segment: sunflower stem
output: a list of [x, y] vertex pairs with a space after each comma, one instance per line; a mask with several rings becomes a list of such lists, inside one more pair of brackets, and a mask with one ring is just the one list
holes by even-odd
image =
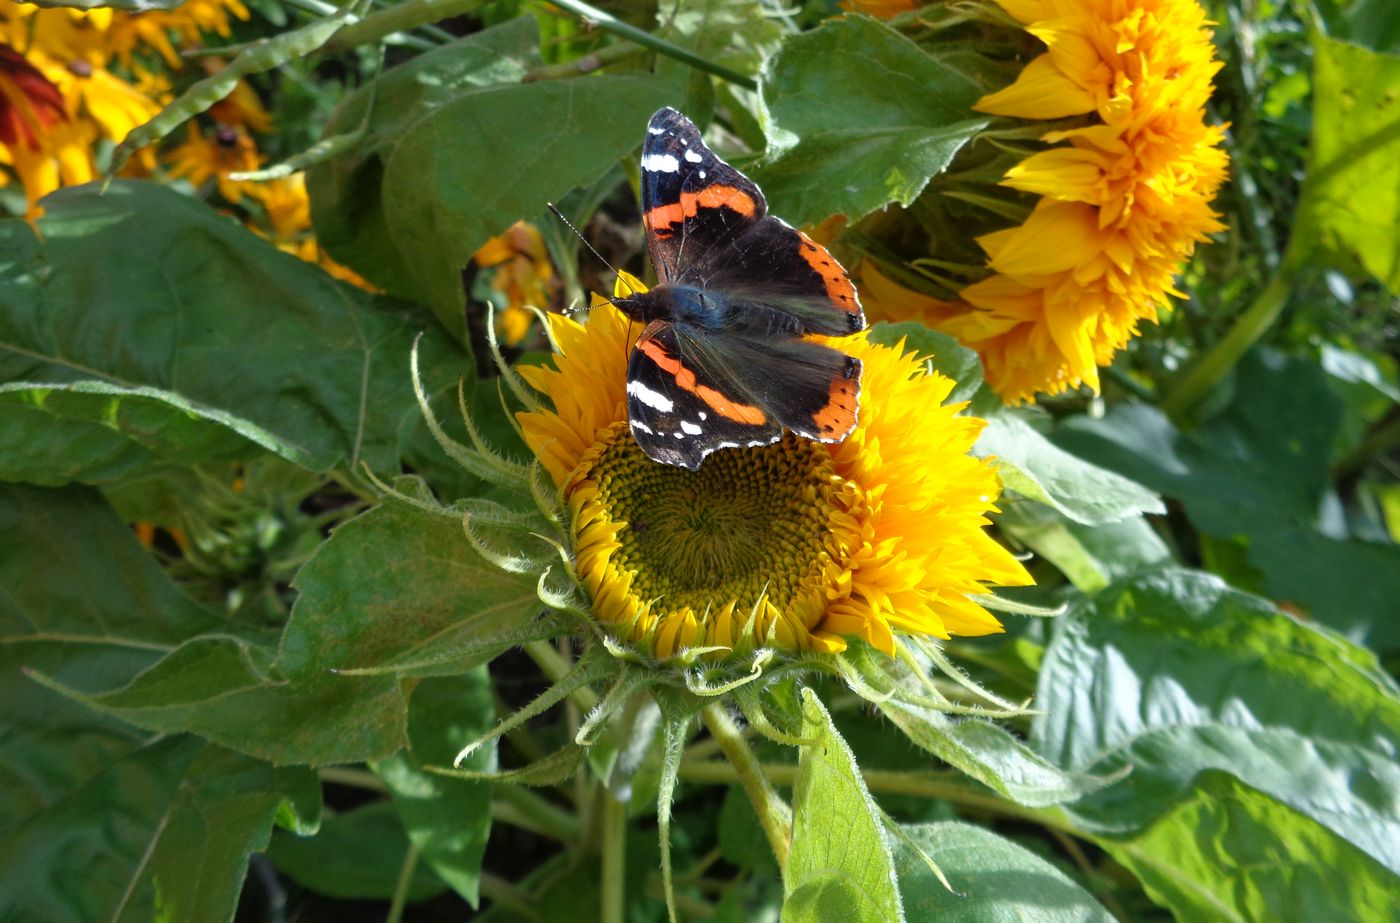
[[[792, 828], [791, 811], [787, 804], [779, 797], [754, 753], [745, 740], [741, 731], [723, 707], [711, 702], [701, 710], [702, 720], [723, 751], [734, 774], [734, 778], [746, 792], [756, 812], [760, 825], [768, 839], [781, 873], [785, 874], [789, 853]], [[681, 766], [682, 777], [686, 772], [686, 766]]]
[[419, 858], [419, 851], [416, 844], [410, 843], [401, 868], [388, 912], [385, 919], [385, 923], [400, 923]]
[[602, 805], [602, 840], [601, 923], [625, 923], [625, 875], [627, 819], [627, 805], [614, 798], [603, 785], [599, 789]]
[[[557, 682], [571, 671], [571, 666], [555, 649], [549, 641], [532, 641], [523, 645], [524, 651], [550, 680]], [[588, 686], [584, 685], [570, 692], [567, 697], [572, 701], [585, 713], [592, 711], [599, 703], [598, 695]]]
[[501, 784], [493, 786], [495, 800], [492, 804], [492, 818], [556, 840], [567, 845], [577, 845], [582, 837], [582, 822], [577, 816], [556, 806], [542, 797], [519, 785]]
[[[1229, 331], [1182, 374], [1160, 406], [1178, 425], [1189, 422], [1194, 408], [1235, 366], [1244, 355], [1274, 323], [1287, 303], [1300, 261], [1293, 255], [1301, 251], [1292, 248], [1269, 283], [1257, 296], [1247, 310], [1237, 318]], [[1295, 231], [1295, 241], [1300, 235]]]
[[379, 41], [391, 35], [469, 13], [484, 5], [484, 0], [416, 0], [382, 9], [338, 30], [323, 46], [324, 51], [339, 51]]

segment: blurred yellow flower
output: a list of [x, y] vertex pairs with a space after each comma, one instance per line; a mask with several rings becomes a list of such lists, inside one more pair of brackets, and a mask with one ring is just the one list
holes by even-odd
[[1227, 174], [1222, 128], [1204, 124], [1204, 109], [1218, 68], [1203, 11], [1195, 0], [997, 0], [1049, 49], [1030, 63], [1012, 85], [981, 100], [975, 108], [998, 115], [1037, 119], [1090, 116], [1093, 124], [1044, 136], [1053, 147], [1029, 158], [1007, 173], [1005, 184], [1042, 197], [1024, 225], [980, 238], [994, 275], [960, 292], [973, 308], [939, 325], [982, 353], [989, 383], [1008, 401], [1029, 401], [1039, 392], [1054, 394], [1083, 384], [1098, 390], [1098, 372], [1139, 330], [1140, 321], [1154, 322], [1176, 292], [1173, 279], [1198, 242], [1223, 227], [1209, 204]]
[[304, 173], [299, 172], [279, 179], [247, 183], [243, 188], [248, 198], [262, 205], [264, 221], [250, 224], [254, 231], [269, 238], [278, 248], [307, 262], [317, 264], [330, 275], [369, 291], [378, 290], [352, 270], [333, 260], [320, 248], [312, 232], [309, 198], [306, 191]]
[[478, 266], [495, 270], [491, 284], [504, 298], [506, 307], [497, 317], [502, 340], [512, 346], [525, 338], [534, 315], [531, 309], [547, 311], [553, 303], [559, 285], [540, 232], [531, 223], [520, 221], [503, 234], [491, 239], [475, 253], [474, 260]]
[[256, 171], [262, 160], [251, 137], [239, 126], [219, 125], [210, 133], [203, 132], [193, 123], [189, 123], [187, 140], [165, 155], [173, 178], [187, 178], [197, 189], [211, 179], [216, 179], [219, 193], [228, 202], [238, 204], [246, 192], [255, 187], [255, 183], [229, 179], [229, 173]]
[[839, 652], [855, 637], [893, 654], [896, 632], [940, 637], [1000, 632], [1000, 622], [971, 597], [986, 593], [988, 585], [1025, 585], [1032, 581], [1020, 564], [984, 531], [1001, 487], [991, 466], [966, 454], [984, 423], [960, 414], [964, 404], [943, 405], [954, 384], [900, 348], [881, 347], [858, 335], [840, 343], [864, 364], [859, 425], [845, 441], [833, 446], [788, 435], [775, 445], [724, 450], [709, 456], [697, 472], [652, 462], [637, 446], [629, 430], [624, 395], [630, 324], [609, 305], [593, 308], [586, 324], [556, 314], [549, 317], [556, 367], [525, 366], [518, 372], [549, 399], [553, 408], [518, 415], [525, 438], [559, 488], [568, 516], [575, 575], [590, 597], [594, 614], [613, 635], [663, 661], [698, 646], [743, 654], [764, 647], [794, 652]]

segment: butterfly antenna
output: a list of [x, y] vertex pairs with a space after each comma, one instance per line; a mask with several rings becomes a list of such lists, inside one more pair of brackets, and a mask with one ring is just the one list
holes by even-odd
[[[623, 278], [622, 274], [605, 258], [596, 250], [586, 238], [553, 203], [546, 203], [549, 210], [575, 234], [587, 249], [619, 279]], [[609, 303], [613, 303], [613, 299], [603, 296]]]

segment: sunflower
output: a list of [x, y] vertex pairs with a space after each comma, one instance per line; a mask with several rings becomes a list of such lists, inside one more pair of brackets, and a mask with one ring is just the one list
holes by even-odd
[[1227, 174], [1222, 127], [1204, 124], [1204, 109], [1218, 68], [1203, 12], [1195, 0], [998, 0], [1001, 6], [1049, 49], [1026, 66], [1014, 84], [981, 100], [975, 108], [996, 115], [1035, 119], [1086, 117], [1088, 125], [1043, 136], [1052, 147], [1027, 159], [1007, 173], [1004, 184], [1041, 197], [1023, 225], [979, 238], [993, 274], [960, 292], [972, 308], [938, 324], [982, 354], [989, 383], [1008, 401], [1031, 401], [1037, 392], [1057, 393], [1082, 384], [1098, 390], [1098, 367], [1109, 364], [1116, 353], [1178, 295], [1173, 280], [1198, 244], [1223, 227], [1209, 204]]
[[520, 367], [520, 373], [553, 407], [518, 414], [525, 440], [553, 479], [568, 513], [574, 570], [595, 615], [615, 638], [662, 661], [695, 649], [745, 654], [760, 648], [823, 653], [841, 652], [854, 637], [894, 655], [895, 632], [943, 638], [1000, 632], [1000, 623], [976, 600], [990, 585], [1015, 586], [1032, 582], [1023, 567], [984, 531], [1000, 489], [992, 466], [967, 454], [984, 423], [960, 413], [964, 404], [943, 404], [954, 385], [903, 348], [878, 345], [862, 335], [840, 341], [864, 366], [858, 427], [842, 444], [824, 444], [789, 435], [775, 445], [718, 451], [696, 472], [651, 462], [630, 434], [625, 407], [625, 369], [632, 340], [627, 320], [608, 305], [594, 307], [586, 324], [551, 314], [549, 331], [558, 349], [554, 367]]

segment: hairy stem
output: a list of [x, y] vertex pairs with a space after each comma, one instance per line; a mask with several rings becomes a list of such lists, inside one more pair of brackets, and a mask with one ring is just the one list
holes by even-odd
[[602, 840], [601, 923], [624, 923], [626, 918], [625, 905], [625, 875], [627, 820], [627, 804], [617, 800], [601, 785], [599, 789], [602, 805]]
[[[758, 759], [748, 745], [741, 731], [723, 708], [712, 702], [701, 711], [702, 719], [710, 733], [718, 742], [728, 760], [726, 766], [733, 774], [727, 781], [737, 781], [749, 797], [781, 871], [785, 872], [789, 854], [792, 828], [791, 809], [777, 794]], [[683, 763], [680, 777], [687, 778], [687, 767]]]

